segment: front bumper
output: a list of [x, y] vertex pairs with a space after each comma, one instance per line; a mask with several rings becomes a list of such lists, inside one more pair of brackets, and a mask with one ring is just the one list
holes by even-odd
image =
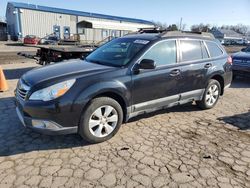
[[37, 119], [36, 119], [29, 117], [24, 116], [23, 112], [17, 107], [16, 106], [16, 111], [18, 116], [24, 127], [29, 128], [35, 131], [36, 132], [48, 135], [55, 135], [70, 134], [77, 133], [78, 129], [77, 126], [73, 127], [63, 127], [60, 125], [54, 122], [49, 120]]

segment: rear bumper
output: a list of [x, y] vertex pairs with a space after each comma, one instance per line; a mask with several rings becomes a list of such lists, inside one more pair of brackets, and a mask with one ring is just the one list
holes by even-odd
[[250, 77], [250, 66], [243, 66], [235, 65], [232, 67], [233, 73], [234, 75], [245, 76], [246, 76]]
[[24, 116], [22, 110], [21, 112], [17, 106], [16, 108], [16, 112], [20, 120], [24, 126], [24, 127], [29, 128], [35, 131], [36, 132], [48, 135], [60, 135], [77, 133], [78, 129], [78, 127], [77, 126], [73, 127], [63, 127], [60, 125], [54, 122], [49, 120], [37, 119], [32, 118]]
[[235, 76], [239, 76], [250, 77], [250, 69], [249, 71], [245, 71], [244, 69], [244, 71], [240, 70], [233, 70], [233, 75]]

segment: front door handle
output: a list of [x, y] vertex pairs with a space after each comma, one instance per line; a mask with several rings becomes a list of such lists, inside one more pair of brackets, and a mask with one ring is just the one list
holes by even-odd
[[180, 75], [181, 71], [179, 69], [175, 69], [170, 72], [170, 76], [176, 76]]
[[213, 66], [212, 65], [211, 63], [207, 63], [207, 64], [203, 67], [207, 69]]

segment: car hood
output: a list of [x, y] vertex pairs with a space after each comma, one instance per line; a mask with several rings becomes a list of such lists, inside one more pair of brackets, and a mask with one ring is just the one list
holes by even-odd
[[117, 67], [103, 66], [105, 65], [96, 64], [81, 60], [69, 60], [71, 61], [63, 62], [39, 68], [36, 68], [26, 73], [22, 76], [22, 80], [28, 85], [32, 87], [33, 86], [39, 83], [45, 82], [50, 80], [51, 81], [55, 81], [55, 82], [68, 79], [77, 78], [90, 75], [93, 74], [97, 74], [110, 71], [113, 70], [118, 69]]
[[234, 59], [242, 59], [247, 60], [245, 59], [250, 60], [250, 52], [239, 52], [232, 55], [233, 60]]

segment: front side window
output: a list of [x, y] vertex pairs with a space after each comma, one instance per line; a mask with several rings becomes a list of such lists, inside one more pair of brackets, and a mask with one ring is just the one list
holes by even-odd
[[224, 53], [223, 52], [218, 46], [216, 43], [208, 41], [206, 41], [206, 44], [210, 53], [210, 56], [213, 57], [211, 58], [220, 56]]
[[183, 62], [190, 61], [200, 60], [203, 59], [203, 54], [201, 46], [201, 42], [197, 40], [181, 40], [180, 42], [180, 46], [182, 54], [182, 60]]
[[109, 66], [114, 66], [121, 67], [127, 65], [132, 59], [143, 47], [147, 45], [150, 41], [141, 39], [127, 38], [119, 38], [113, 40], [98, 48], [88, 56], [87, 56], [86, 60], [90, 62], [101, 64]]
[[169, 41], [164, 41], [159, 43], [154, 46], [148, 51], [145, 54], [142, 58], [143, 59], [150, 59], [155, 61], [156, 65], [156, 66], [160, 66], [165, 65], [176, 63], [177, 56], [176, 53], [176, 44], [175, 40], [171, 40]]

